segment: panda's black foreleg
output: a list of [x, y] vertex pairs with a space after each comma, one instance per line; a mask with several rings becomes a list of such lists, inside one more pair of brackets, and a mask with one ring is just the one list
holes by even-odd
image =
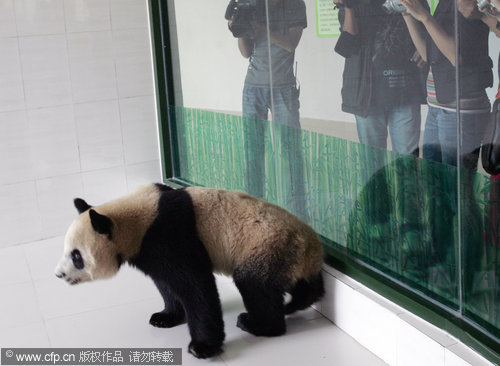
[[161, 280], [153, 280], [163, 299], [165, 307], [162, 311], [152, 314], [150, 320], [150, 324], [156, 327], [165, 328], [170, 328], [176, 326], [185, 322], [185, 314], [184, 309], [182, 305], [176, 298], [174, 294], [169, 288], [167, 283]]
[[191, 337], [191, 341], [188, 347], [189, 352], [198, 358], [206, 358], [214, 356], [222, 352], [222, 346], [225, 336], [221, 305], [214, 277], [211, 271], [206, 273], [200, 273], [201, 269], [193, 273], [188, 274], [184, 281], [178, 281], [171, 285], [177, 287], [175, 291], [185, 310], [187, 322]]
[[270, 283], [259, 278], [254, 278], [251, 276], [235, 271], [233, 277], [235, 283], [242, 296], [247, 313], [241, 313], [238, 317], [237, 326], [241, 329], [257, 336], [280, 336], [286, 332], [286, 326], [284, 314], [283, 296], [284, 294], [278, 285]]

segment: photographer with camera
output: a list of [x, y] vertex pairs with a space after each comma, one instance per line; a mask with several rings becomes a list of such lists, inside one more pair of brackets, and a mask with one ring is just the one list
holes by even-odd
[[[492, 86], [493, 79], [492, 66], [488, 48], [489, 28], [480, 19], [473, 17], [465, 10], [466, 0], [440, 0], [433, 15], [416, 0], [400, 0], [407, 10], [403, 16], [418, 51], [430, 66], [427, 78], [427, 103], [429, 108], [424, 134], [423, 157], [428, 160], [454, 166], [460, 165], [461, 169], [449, 169], [436, 164], [436, 169], [442, 170], [446, 169], [445, 174], [436, 174], [435, 181], [429, 181], [423, 189], [430, 201], [427, 213], [431, 231], [431, 243], [436, 262], [449, 267], [449, 262], [456, 262], [456, 245], [462, 245], [464, 267], [468, 269], [463, 279], [465, 296], [474, 296], [474, 270], [477, 266], [479, 245], [483, 240], [483, 223], [473, 188], [483, 134], [489, 121], [491, 107], [485, 88]], [[457, 243], [455, 233], [461, 231], [461, 242]], [[450, 281], [457, 276], [456, 272], [448, 272]], [[457, 90], [457, 70], [459, 75], [459, 90]], [[458, 10], [458, 18], [455, 17], [455, 5]], [[455, 44], [456, 35], [460, 44]], [[459, 211], [461, 217], [456, 219]], [[454, 35], [457, 26], [458, 34]], [[460, 222], [468, 224], [460, 226]], [[469, 18], [465, 17], [463, 11]]]
[[393, 150], [399, 153], [417, 155], [420, 135], [420, 107], [425, 101], [421, 64], [403, 20], [399, 14], [402, 10], [397, 2], [390, 0], [333, 0], [339, 10], [339, 18], [341, 25], [341, 33], [334, 50], [345, 58], [342, 92], [342, 110], [355, 115], [358, 134], [361, 143], [385, 149], [387, 145], [388, 128], [391, 135]]
[[458, 8], [464, 17], [470, 19], [481, 19], [484, 23], [490, 27], [497, 37], [500, 37], [500, 0], [459, 0], [458, 3]]
[[[302, 160], [299, 141], [300, 128], [299, 113], [299, 90], [296, 85], [296, 78], [294, 72], [294, 64], [295, 50], [302, 36], [303, 29], [307, 27], [306, 8], [303, 0], [230, 0], [225, 17], [228, 21], [229, 29], [238, 40], [238, 47], [242, 56], [250, 60], [243, 89], [242, 108], [244, 120], [247, 167], [247, 192], [260, 198], [265, 198], [265, 147], [264, 140], [267, 123], [262, 122], [268, 119], [269, 110], [272, 115], [273, 121], [285, 126], [276, 125], [272, 127], [277, 133], [276, 138], [281, 147], [280, 156], [281, 164], [290, 176], [283, 178], [283, 194], [287, 202], [292, 204], [294, 213], [305, 219], [305, 214]], [[266, 12], [266, 2], [269, 7]]]
[[303, 0], [268, 0], [269, 38], [267, 32], [265, 0], [231, 0], [226, 12], [229, 28], [238, 40], [238, 47], [242, 56], [249, 59], [249, 63], [243, 91], [243, 117], [248, 117], [267, 120], [269, 110], [273, 116], [273, 121], [295, 127], [300, 128], [298, 93], [294, 71], [294, 62], [295, 50], [301, 38], [303, 29], [307, 27], [305, 4]]
[[[451, 165], [457, 165], [457, 106], [456, 95], [455, 64], [460, 63], [460, 109], [462, 124], [462, 134], [460, 138], [462, 150], [461, 159], [464, 167], [471, 170], [476, 170], [482, 138], [491, 107], [485, 89], [491, 86], [493, 81], [492, 62], [488, 53], [488, 45], [489, 29], [481, 20], [466, 18], [459, 11], [460, 58], [457, 63], [455, 56], [454, 26], [454, 0], [440, 0], [433, 15], [416, 0], [400, 0], [407, 10], [403, 17], [407, 25], [417, 50], [430, 65], [427, 81], [427, 101], [429, 109], [424, 136], [424, 145], [423, 150], [424, 158]], [[459, 10], [463, 0], [458, 1]]]

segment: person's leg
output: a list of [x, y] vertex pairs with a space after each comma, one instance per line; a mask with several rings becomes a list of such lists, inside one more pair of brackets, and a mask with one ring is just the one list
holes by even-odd
[[299, 91], [295, 86], [280, 88], [272, 88], [273, 96], [273, 104], [271, 107], [271, 112], [273, 117], [273, 121], [281, 124], [297, 128], [300, 128], [299, 107], [300, 109], [299, 95]]
[[[364, 158], [363, 169], [361, 173], [363, 184], [367, 184], [377, 172], [387, 164], [387, 156], [386, 152], [387, 144], [387, 121], [386, 114], [383, 108], [378, 108], [369, 115], [365, 117], [355, 115], [357, 129], [360, 142], [359, 153]], [[376, 192], [372, 192], [374, 199], [381, 198]], [[385, 197], [381, 199], [387, 199]]]
[[482, 138], [487, 124], [490, 117], [489, 113], [483, 113], [479, 114], [461, 114], [462, 135], [459, 141], [461, 162], [460, 192], [461, 221], [460, 227], [462, 236], [462, 243], [465, 272], [464, 281], [464, 294], [467, 299], [478, 295], [474, 286], [474, 278], [479, 275], [481, 266], [478, 259], [481, 258], [482, 252], [480, 243], [484, 241], [483, 235], [485, 231], [480, 208], [474, 190], [474, 183], [478, 176], [476, 173], [479, 157]]
[[[442, 272], [442, 277], [448, 281], [454, 281], [458, 264], [456, 256], [457, 251], [455, 237], [455, 233], [457, 229], [457, 178], [456, 169], [450, 166], [456, 165], [456, 113], [429, 106], [429, 110], [425, 128], [424, 139], [423, 158], [432, 162], [423, 161], [424, 177], [423, 181], [425, 197], [427, 222], [429, 226], [431, 255], [429, 262], [429, 274], [433, 273]], [[438, 287], [443, 286], [435, 275], [428, 278], [430, 285]]]
[[243, 117], [256, 119], [259, 120], [267, 120], [269, 107], [268, 102], [268, 96], [269, 88], [263, 88], [250, 86], [245, 84], [243, 89], [242, 104], [242, 109]]
[[[476, 171], [479, 156], [479, 152], [484, 131], [488, 122], [489, 113], [473, 114], [461, 113], [462, 136], [458, 139], [457, 128], [457, 113], [453, 111], [442, 110], [437, 108], [429, 107], [429, 115], [426, 124], [426, 132], [424, 138], [424, 158], [441, 162], [448, 165], [457, 166], [457, 149], [460, 144], [460, 152], [462, 167], [472, 171]], [[440, 150], [440, 158], [439, 160], [437, 150]]]
[[470, 114], [466, 114], [462, 113], [461, 117], [462, 129], [462, 136], [460, 141], [461, 147], [462, 166], [467, 169], [474, 171], [476, 171], [478, 162], [480, 149], [485, 130], [490, 117], [490, 113]]
[[433, 160], [431, 161], [441, 162], [442, 158], [439, 137], [438, 117], [441, 110], [435, 107], [429, 106], [428, 109], [428, 113], [426, 121], [424, 134], [423, 153], [423, 158], [427, 160]]
[[387, 145], [387, 121], [384, 109], [380, 109], [365, 117], [359, 115], [355, 115], [357, 130], [360, 143], [383, 149], [386, 149]]
[[418, 157], [418, 151], [420, 135], [421, 116], [419, 104], [412, 104], [390, 108], [387, 112], [387, 116], [389, 128], [391, 136], [392, 146], [393, 151], [402, 154], [412, 154]]
[[441, 150], [441, 162], [448, 165], [457, 166], [457, 148], [458, 144], [457, 131], [457, 113], [453, 111], [439, 110], [437, 115], [438, 115], [437, 121], [438, 125], [438, 137]]
[[264, 142], [266, 122], [268, 115], [268, 100], [269, 88], [263, 88], [253, 87], [245, 85], [243, 91], [243, 119], [245, 139], [245, 152], [247, 163], [247, 192], [259, 198], [264, 198], [265, 166], [265, 147]]
[[461, 113], [461, 119], [462, 133], [459, 139], [457, 132], [457, 113], [452, 111], [440, 110], [438, 113], [437, 124], [438, 122], [438, 138], [442, 156], [441, 161], [446, 164], [457, 166], [457, 150], [459, 145], [462, 167], [472, 171], [476, 171], [479, 156], [479, 152], [484, 131], [487, 124], [489, 116], [487, 113], [475, 114]]
[[273, 89], [273, 98], [274, 104], [272, 108], [273, 118], [273, 127], [277, 143], [277, 148], [276, 153], [282, 164], [279, 164], [278, 177], [281, 189], [279, 202], [278, 203], [291, 211], [302, 219], [307, 220], [307, 213], [305, 201], [304, 171], [301, 139], [301, 135], [299, 113], [299, 91], [294, 87], [278, 88]]

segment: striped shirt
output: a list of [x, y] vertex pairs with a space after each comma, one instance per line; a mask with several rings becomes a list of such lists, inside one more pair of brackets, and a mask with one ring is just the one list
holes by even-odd
[[[461, 96], [460, 103], [460, 109], [461, 113], [471, 114], [476, 113], [483, 113], [490, 112], [491, 106], [485, 90], [475, 92], [465, 96]], [[450, 111], [456, 111], [457, 104], [456, 101], [448, 103], [442, 103], [438, 102], [432, 70], [430, 67], [426, 83], [427, 93], [427, 103], [432, 106], [438, 108]]]

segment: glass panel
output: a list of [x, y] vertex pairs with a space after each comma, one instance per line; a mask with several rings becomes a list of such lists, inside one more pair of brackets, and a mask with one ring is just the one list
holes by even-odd
[[248, 61], [243, 84], [242, 109], [243, 121], [244, 147], [246, 158], [247, 192], [259, 198], [275, 202], [277, 193], [276, 178], [276, 142], [272, 125], [268, 119], [271, 111], [273, 114], [272, 75], [271, 53], [275, 50], [269, 39], [267, 18], [270, 16], [266, 0], [233, 0], [229, 2], [228, 8], [233, 8], [230, 23], [233, 36], [237, 38], [241, 53]]
[[481, 13], [477, 7], [471, 9], [470, 4], [462, 0], [460, 39], [459, 53], [461, 61], [459, 65], [460, 81], [461, 137], [459, 141], [461, 161], [460, 181], [461, 235], [462, 241], [463, 285], [464, 314], [500, 338], [500, 238], [499, 234], [500, 222], [500, 181], [498, 176], [490, 175], [488, 160], [483, 160], [483, 165], [478, 165], [479, 151], [483, 137], [486, 144], [491, 137], [491, 130], [485, 135], [488, 124], [493, 122], [489, 104], [494, 101], [498, 86], [498, 59], [500, 48], [500, 43], [495, 32], [500, 13], [500, 1], [485, 1], [480, 3]]
[[255, 93], [252, 86], [262, 84], [270, 86], [269, 50], [266, 33], [266, 8], [264, 0], [233, 1], [212, 3], [197, 1], [169, 1], [169, 13], [174, 14], [171, 22], [178, 48], [179, 67], [175, 76], [177, 106], [172, 106], [170, 112], [175, 125], [173, 132], [173, 141], [179, 168], [175, 178], [194, 184], [247, 191], [258, 197], [272, 201], [276, 201], [275, 156], [274, 138], [268, 117], [271, 101], [265, 93]]
[[[178, 65], [175, 76], [177, 106], [171, 106], [174, 159], [178, 170], [175, 178], [193, 184], [245, 191], [286, 208], [307, 222], [327, 240], [330, 247], [343, 252], [451, 310], [468, 317], [498, 337], [500, 326], [500, 247], [499, 236], [500, 178], [490, 177], [478, 162], [481, 138], [489, 117], [489, 104], [494, 97], [490, 58], [497, 60], [500, 44], [478, 13], [476, 0], [407, 0], [404, 15], [398, 0], [335, 0], [336, 6], [329, 0], [177, 0], [169, 2], [172, 29], [176, 36]], [[456, 23], [455, 4], [459, 5], [460, 22]], [[455, 29], [458, 25], [460, 44], [456, 47]]]
[[301, 46], [303, 33], [308, 24], [306, 4], [302, 1], [288, 0], [267, 0], [268, 17], [267, 38], [270, 55], [268, 62], [271, 70], [270, 85], [255, 85], [254, 90], [268, 94], [270, 98], [270, 109], [272, 116], [272, 133], [277, 153], [275, 167], [277, 194], [275, 203], [290, 210], [303, 219], [308, 219], [305, 198], [304, 165], [303, 152], [300, 140], [301, 136], [300, 113], [300, 86], [296, 76], [296, 52]]
[[[430, 89], [433, 84], [430, 62], [426, 62], [427, 32], [420, 16], [402, 15], [398, 1], [337, 0], [335, 9], [330, 1], [304, 1], [288, 0], [276, 2], [281, 6], [284, 19], [271, 19], [270, 29], [280, 30], [282, 35], [290, 37], [294, 30], [295, 9], [305, 5], [307, 13], [307, 25], [295, 50], [295, 69], [300, 87], [300, 130], [284, 119], [277, 118], [272, 126], [276, 136], [278, 204], [304, 218], [337, 249], [342, 250], [402, 282], [457, 310], [460, 304], [457, 198], [457, 164], [442, 159], [439, 144], [432, 139], [433, 125], [429, 123], [428, 140], [423, 147], [421, 131], [426, 117], [435, 115], [427, 112], [427, 80]], [[446, 1], [435, 14], [453, 43], [454, 15], [453, 7], [444, 8]], [[274, 93], [285, 93], [281, 73], [273, 68]], [[429, 16], [435, 5], [422, 0], [415, 10]], [[456, 110], [442, 110], [456, 130]], [[278, 64], [286, 52], [271, 52], [273, 64]], [[446, 91], [455, 97], [455, 84], [453, 80]], [[453, 79], [454, 69], [452, 65], [444, 77]], [[431, 43], [429, 53], [439, 53]], [[272, 34], [271, 41], [282, 41]]]

